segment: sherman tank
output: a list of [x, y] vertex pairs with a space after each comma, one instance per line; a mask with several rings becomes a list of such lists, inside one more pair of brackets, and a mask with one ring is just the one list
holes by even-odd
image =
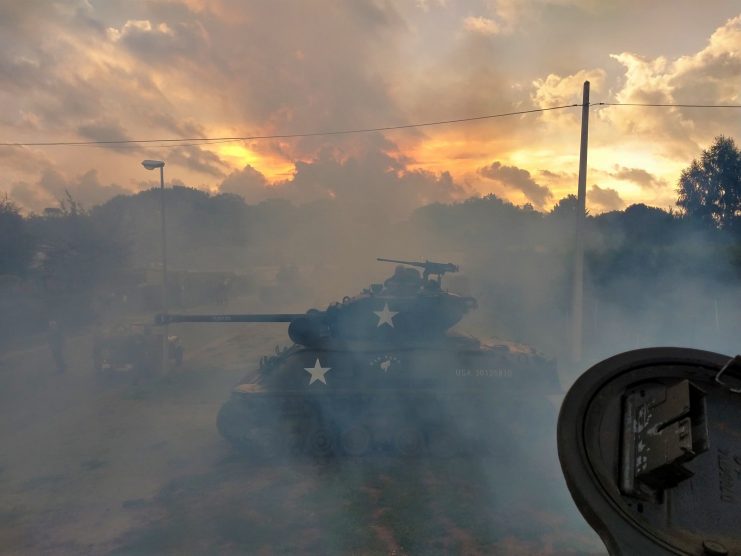
[[305, 453], [321, 456], [335, 454], [359, 456], [378, 451], [393, 451], [402, 455], [432, 454], [444, 456], [511, 445], [510, 439], [526, 431], [524, 423], [553, 408], [546, 396], [560, 391], [554, 362], [529, 347], [502, 341], [484, 341], [449, 330], [478, 305], [474, 298], [451, 293], [442, 288], [442, 276], [459, 271], [455, 264], [377, 259], [399, 264], [390, 278], [320, 310], [312, 309], [303, 314], [178, 315], [158, 316], [158, 322], [287, 322], [292, 345], [261, 359], [257, 371], [250, 372], [233, 390], [230, 399], [222, 406], [217, 419], [218, 431], [234, 446], [256, 454]]

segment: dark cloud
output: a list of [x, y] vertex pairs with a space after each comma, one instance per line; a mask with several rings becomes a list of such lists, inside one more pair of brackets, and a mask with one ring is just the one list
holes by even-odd
[[506, 166], [495, 160], [491, 165], [479, 169], [478, 173], [485, 177], [499, 182], [503, 185], [512, 189], [519, 191], [537, 208], [542, 209], [552, 198], [552, 194], [548, 187], [538, 184], [532, 177], [529, 171], [513, 166]]
[[225, 162], [216, 154], [196, 146], [189, 146], [187, 147], [177, 147], [169, 150], [166, 158], [169, 163], [176, 164], [204, 174], [219, 178], [224, 177], [228, 168]]
[[620, 210], [625, 207], [625, 203], [615, 189], [609, 188], [602, 188], [595, 184], [589, 190], [587, 196], [587, 203], [590, 205], [596, 205], [604, 211]]
[[207, 44], [206, 30], [196, 21], [183, 21], [171, 23], [163, 22], [153, 24], [148, 20], [129, 20], [120, 30], [112, 33], [114, 40], [120, 43], [141, 61], [154, 66], [169, 64], [181, 59], [200, 59]]
[[191, 118], [179, 119], [168, 113], [153, 109], [146, 114], [147, 119], [155, 126], [170, 131], [180, 138], [200, 138], [207, 137], [208, 133], [203, 125]]
[[231, 173], [223, 180], [219, 188], [222, 193], [230, 193], [239, 195], [245, 198], [247, 202], [252, 204], [260, 202], [270, 197], [271, 192], [265, 176], [251, 166], [247, 165], [243, 169]]
[[[209, 38], [209, 59], [212, 63], [211, 84], [222, 88], [225, 100], [242, 122], [251, 122], [255, 128], [269, 131], [332, 129], [376, 126], [380, 123], [403, 121], [403, 116], [388, 88], [389, 62], [396, 54], [395, 47], [405, 27], [391, 3], [365, 1], [345, 3], [324, 0], [313, 3], [224, 2], [226, 12], [234, 13], [239, 25], [200, 16]], [[291, 143], [289, 147], [298, 152], [313, 155], [327, 142], [324, 138], [313, 138]], [[334, 138], [333, 143], [353, 142], [351, 138]]]
[[123, 187], [115, 183], [107, 184], [101, 184], [96, 170], [90, 170], [68, 185], [68, 189], [73, 196], [88, 207], [100, 204], [117, 195], [129, 193], [130, 191]]
[[621, 180], [633, 182], [643, 188], [655, 188], [665, 186], [666, 184], [655, 176], [644, 169], [623, 167], [615, 164], [615, 171], [608, 174], [611, 176]]
[[132, 139], [118, 122], [108, 121], [97, 121], [82, 125], [77, 128], [79, 135], [86, 139], [94, 141], [126, 141]]
[[42, 173], [39, 179], [34, 183], [19, 181], [12, 184], [9, 194], [10, 198], [29, 211], [39, 212], [47, 207], [55, 206], [69, 194], [86, 208], [102, 203], [117, 195], [131, 193], [128, 189], [114, 183], [110, 184], [101, 184], [96, 170], [90, 170], [75, 179], [69, 179], [53, 168], [47, 168]]
[[47, 157], [41, 152], [32, 150], [26, 147], [4, 147], [0, 149], [0, 164], [5, 170], [9, 169], [27, 173], [34, 173], [43, 168], [49, 167], [51, 164]]
[[545, 178], [550, 179], [558, 179], [564, 176], [562, 175], [564, 174], [550, 171], [551, 170], [540, 170], [540, 174]]
[[354, 211], [374, 211], [386, 217], [399, 218], [406, 216], [413, 208], [433, 202], [447, 202], [464, 198], [468, 192], [453, 180], [452, 176], [446, 172], [438, 174], [421, 170], [411, 170], [401, 161], [382, 151], [372, 151], [343, 159], [330, 150], [325, 150], [309, 162], [296, 162], [294, 177], [270, 186], [262, 175], [250, 166], [229, 175], [222, 183], [220, 188], [222, 192], [237, 193], [254, 203], [270, 198], [284, 198], [300, 204], [323, 200], [334, 200], [340, 205]]
[[49, 205], [50, 198], [36, 186], [25, 181], [19, 181], [12, 184], [9, 191], [5, 192], [12, 201], [27, 211], [39, 211]]

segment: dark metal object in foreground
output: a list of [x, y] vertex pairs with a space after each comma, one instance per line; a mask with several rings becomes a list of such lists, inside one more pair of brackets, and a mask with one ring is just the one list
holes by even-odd
[[741, 359], [704, 351], [678, 348], [651, 348], [623, 353], [597, 364], [581, 376], [568, 392], [561, 409], [558, 425], [558, 448], [560, 461], [570, 491], [580, 511], [614, 555], [710, 555], [741, 554], [741, 393]]

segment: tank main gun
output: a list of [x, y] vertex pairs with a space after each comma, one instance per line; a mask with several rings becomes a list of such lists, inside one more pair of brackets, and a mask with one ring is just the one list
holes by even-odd
[[219, 314], [215, 315], [197, 314], [192, 315], [176, 314], [157, 314], [154, 321], [158, 325], [177, 323], [218, 323], [222, 322], [239, 323], [256, 323], [285, 322], [289, 323], [297, 319], [305, 316], [305, 314], [287, 314]]
[[261, 314], [257, 313], [247, 314], [159, 314], [155, 315], [155, 324], [160, 325], [178, 323], [289, 323], [288, 335], [296, 343], [303, 345], [315, 345], [330, 335], [326, 311], [311, 310], [305, 313], [298, 314], [288, 313]]
[[445, 273], [458, 271], [458, 266], [448, 263], [390, 261], [421, 266], [425, 272], [425, 281], [416, 269], [400, 267], [382, 284], [374, 284], [353, 297], [345, 296], [341, 302], [330, 303], [325, 310], [310, 309], [304, 313], [190, 314], [162, 314], [156, 316], [155, 323], [160, 325], [178, 323], [288, 323], [288, 337], [298, 345], [322, 349], [359, 343], [384, 347], [424, 343], [430, 344], [444, 340], [447, 330], [459, 322], [467, 312], [477, 307], [474, 298], [461, 296], [441, 290], [438, 280], [427, 280], [429, 274], [441, 276]]
[[423, 279], [428, 280], [431, 274], [438, 276], [438, 283], [445, 273], [455, 273], [459, 271], [459, 266], [452, 263], [444, 263], [434, 262], [427, 260], [423, 262], [419, 261], [409, 261], [381, 258], [377, 258], [377, 261], [385, 262], [389, 262], [411, 266], [423, 269]]

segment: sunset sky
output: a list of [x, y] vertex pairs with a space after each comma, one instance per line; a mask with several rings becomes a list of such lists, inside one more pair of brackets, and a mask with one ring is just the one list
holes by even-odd
[[[605, 0], [254, 0], [109, 0], [29, 1], [0, 0], [0, 142], [24, 142], [178, 138], [285, 134], [388, 126], [470, 117], [581, 102], [582, 81], [591, 81], [593, 102], [741, 104], [741, 9], [738, 0], [609, 1]], [[281, 196], [299, 203], [332, 197], [360, 203], [381, 198], [403, 209], [434, 201], [450, 201], [490, 193], [543, 211], [577, 188], [580, 108], [459, 124], [380, 133], [170, 147], [0, 147], [1, 191], [28, 212], [55, 205], [66, 190], [88, 207], [116, 194], [152, 186], [158, 177], [139, 166], [143, 158], [163, 158], [167, 182], [240, 194], [250, 202]], [[641, 202], [665, 208], [673, 207], [678, 174], [720, 133], [741, 139], [741, 109], [592, 107], [587, 205], [595, 213]]]

